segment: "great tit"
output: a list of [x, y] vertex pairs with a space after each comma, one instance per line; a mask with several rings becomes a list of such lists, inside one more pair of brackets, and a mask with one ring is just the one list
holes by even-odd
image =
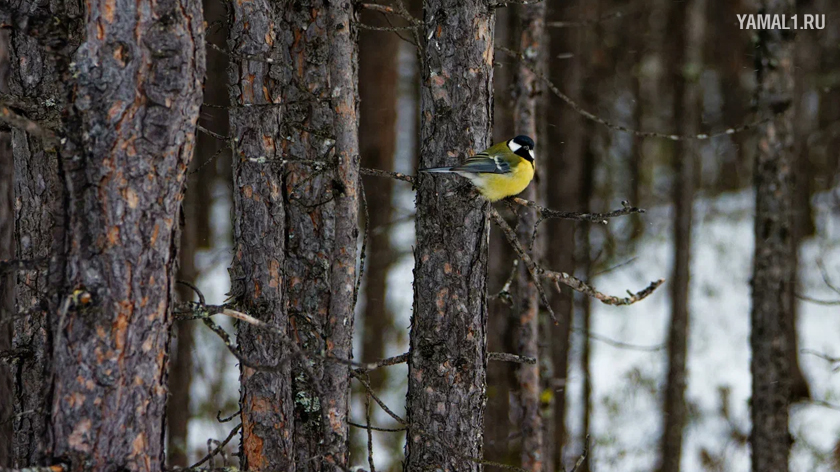
[[492, 202], [516, 195], [523, 191], [531, 181], [535, 171], [534, 152], [535, 145], [533, 140], [528, 136], [520, 135], [505, 142], [499, 143], [467, 159], [463, 164], [452, 167], [442, 167], [422, 169], [419, 171], [430, 173], [455, 173], [469, 179], [482, 195]]

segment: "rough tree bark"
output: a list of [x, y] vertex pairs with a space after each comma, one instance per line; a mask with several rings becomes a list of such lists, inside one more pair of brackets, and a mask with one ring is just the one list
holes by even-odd
[[[286, 310], [286, 285], [291, 282], [284, 276], [287, 220], [282, 162], [293, 143], [300, 142], [302, 132], [291, 127], [289, 114], [296, 112], [306, 115], [305, 102], [292, 109], [271, 105], [301, 101], [301, 91], [291, 86], [294, 68], [290, 60], [298, 55], [292, 49], [295, 34], [300, 35], [308, 19], [308, 13], [285, 12], [281, 6], [260, 2], [234, 2], [228, 44], [230, 52], [230, 135], [233, 139], [234, 193], [234, 255], [231, 272], [232, 294], [238, 308], [288, 334], [289, 320]], [[240, 377], [240, 400], [242, 427], [240, 459], [243, 470], [294, 470], [294, 438], [295, 424], [290, 353], [277, 334], [260, 330], [249, 324], [239, 323], [237, 338], [240, 351], [261, 365], [279, 365], [274, 371], [263, 371], [242, 365]], [[266, 59], [277, 59], [285, 82], [270, 78], [271, 66]], [[312, 38], [305, 36], [300, 52]]]
[[[673, 167], [676, 178], [672, 189], [675, 206], [674, 235], [674, 263], [671, 281], [671, 316], [668, 335], [668, 368], [663, 403], [663, 431], [660, 445], [659, 472], [679, 472], [682, 453], [683, 432], [687, 421], [686, 403], [684, 398], [687, 380], [686, 364], [689, 328], [689, 301], [691, 237], [695, 180], [695, 170], [699, 157], [699, 144], [676, 141], [673, 155]], [[699, 80], [702, 69], [706, 0], [690, 0], [683, 6], [671, 8], [670, 28], [674, 39], [672, 53], [672, 76], [674, 80], [673, 110], [675, 133], [683, 135], [694, 135], [700, 132], [699, 126], [702, 116], [702, 100]]]
[[[533, 472], [539, 472], [544, 469], [543, 432], [540, 399], [541, 388], [539, 363], [530, 365], [521, 363], [517, 368], [518, 400], [522, 416], [519, 427], [521, 434], [521, 467]], [[517, 348], [520, 355], [539, 358], [539, 292], [523, 263], [518, 265], [516, 291]], [[530, 136], [539, 143], [538, 128], [539, 117], [538, 100], [542, 91], [541, 83], [533, 72], [521, 63], [517, 69], [514, 90], [515, 101], [513, 110], [516, 132]], [[545, 70], [545, 2], [540, 2], [522, 6], [517, 9], [519, 24], [518, 49], [537, 71]], [[539, 261], [544, 255], [544, 242], [542, 236], [531, 242], [537, 218], [536, 210], [527, 207], [520, 209], [517, 236], [526, 248], [531, 247], [531, 257]], [[523, 192], [522, 197], [543, 204], [545, 197], [545, 186], [536, 181]]]
[[[0, 261], [8, 261], [15, 259], [14, 246], [14, 161], [11, 145], [11, 136], [9, 130], [1, 130], [0, 135]], [[0, 359], [0, 399], [4, 399], [0, 404], [0, 467], [12, 467], [12, 449], [14, 429], [11, 420], [14, 414], [14, 378], [11, 365]], [[14, 285], [14, 272], [0, 270], [0, 353], [12, 348], [12, 323], [15, 310]], [[8, 94], [7, 77], [9, 66], [9, 35], [7, 31], [0, 31], [0, 93]]]
[[[51, 408], [50, 389], [52, 342], [49, 330], [56, 321], [53, 299], [60, 277], [50, 273], [45, 262], [54, 254], [61, 254], [64, 221], [62, 208], [64, 186], [59, 174], [60, 151], [37, 136], [13, 128], [11, 134], [14, 165], [15, 228], [14, 233], [15, 259], [37, 261], [34, 267], [18, 272], [15, 281], [15, 312], [28, 314], [15, 319], [13, 326], [13, 349], [20, 353], [14, 366], [14, 412], [13, 467], [45, 465], [49, 456], [48, 435]], [[61, 114], [68, 106], [70, 84], [64, 80], [71, 57], [83, 37], [82, 6], [76, 0], [63, 2], [43, 3], [12, 2], [26, 23], [15, 25], [9, 30], [9, 95], [25, 116], [53, 130], [61, 128]], [[50, 18], [58, 18], [62, 27], [52, 29], [48, 27]]]
[[[305, 7], [289, 2], [274, 5], [264, 2], [234, 4], [234, 20], [228, 45], [232, 51], [231, 126], [236, 145], [235, 166], [236, 211], [233, 292], [243, 309], [281, 329], [311, 355], [350, 358], [353, 320], [357, 226], [359, 160], [356, 121], [356, 62], [354, 12], [349, 1], [313, 2]], [[263, 365], [280, 365], [270, 371], [243, 366], [241, 403], [243, 423], [242, 464], [248, 470], [331, 470], [326, 461], [347, 466], [349, 373], [347, 365], [296, 358], [289, 364], [289, 350], [276, 335], [241, 325], [239, 335], [241, 352]]]
[[[480, 470], [481, 466], [457, 456], [481, 457], [484, 425], [486, 353], [486, 286], [488, 238], [487, 201], [477, 196], [465, 182], [454, 176], [422, 176], [417, 193], [414, 309], [410, 333], [409, 379], [407, 399], [408, 426], [405, 469], [412, 472], [436, 467], [445, 470]], [[485, 1], [425, 0], [424, 5], [422, 90], [421, 95], [421, 167], [454, 165], [488, 146], [492, 125], [492, 101], [494, 11]]]
[[186, 170], [193, 154], [194, 130], [202, 95], [201, 86], [204, 75], [204, 27], [200, 3], [188, 0], [152, 1], [102, 0], [86, 3], [84, 41], [72, 57], [73, 102], [63, 122], [61, 170], [66, 187], [66, 248], [59, 264], [62, 280], [51, 332], [54, 341], [51, 428], [53, 460], [67, 463], [70, 470], [161, 470], [163, 463], [164, 412], [167, 393], [166, 376], [173, 280], [177, 264], [177, 216]]
[[[792, 302], [789, 286], [794, 281], [793, 228], [793, 139], [794, 135], [792, 97], [794, 82], [793, 33], [783, 30], [763, 30], [758, 33], [758, 43], [756, 48], [757, 100], [761, 116], [784, 110], [776, 119], [761, 126], [754, 172], [754, 183], [756, 195], [755, 250], [753, 266], [751, 327], [751, 361], [752, 383], [751, 416], [753, 426], [750, 437], [753, 472], [787, 472], [791, 442], [788, 427], [790, 392], [791, 388], [789, 347], [786, 332], [793, 329], [788, 323]], [[790, 0], [764, 0], [761, 4], [762, 13], [788, 15], [794, 13], [794, 2]]]

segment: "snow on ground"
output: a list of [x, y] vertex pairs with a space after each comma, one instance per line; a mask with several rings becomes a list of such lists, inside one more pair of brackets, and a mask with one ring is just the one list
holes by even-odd
[[[753, 197], [749, 191], [696, 201], [693, 240], [687, 398], [690, 414], [684, 442], [683, 471], [702, 472], [701, 451], [719, 462], [718, 469], [730, 472], [749, 471], [749, 450], [731, 434], [732, 429], [748, 434], [750, 383], [748, 338], [749, 328]], [[664, 348], [652, 351], [627, 350], [592, 339], [591, 367], [593, 414], [593, 470], [650, 471], [654, 469], [661, 426], [660, 397], [666, 364]], [[593, 284], [605, 293], [620, 294], [627, 289], [638, 290], [659, 277], [669, 278], [672, 259], [670, 207], [652, 209], [644, 216], [648, 231], [638, 244], [634, 262], [594, 278]], [[664, 344], [669, 312], [668, 283], [647, 299], [626, 308], [593, 303], [592, 332], [610, 339], [655, 348]], [[818, 299], [839, 299], [826, 285], [816, 262], [820, 258], [835, 285], [840, 285], [840, 219], [837, 209], [837, 194], [822, 194], [814, 200], [819, 235], [804, 242], [800, 255], [800, 293]], [[412, 303], [413, 233], [413, 194], [406, 186], [399, 185], [394, 199], [398, 223], [393, 227], [392, 245], [403, 254], [389, 274], [388, 303], [398, 318], [396, 325], [407, 330], [402, 337], [387, 340], [386, 356], [405, 352]], [[791, 429], [796, 440], [793, 447], [792, 471], [831, 471], [831, 450], [840, 438], [840, 412], [814, 403], [791, 408]], [[215, 398], [237, 400], [238, 367], [213, 334], [198, 328], [196, 359], [199, 368], [211, 380], [197, 378], [193, 388], [194, 409], [208, 398], [214, 388], [222, 387]], [[840, 358], [840, 319], [837, 306], [825, 306], [799, 301], [799, 347]], [[840, 372], [832, 372], [832, 364], [812, 354], [800, 354], [800, 363], [815, 399], [840, 405]], [[576, 333], [569, 377], [567, 426], [578, 438], [567, 447], [566, 458], [572, 462], [580, 450], [581, 373], [577, 366], [582, 334]], [[230, 257], [217, 257], [198, 282], [211, 303], [220, 303], [228, 285], [226, 268]], [[224, 438], [230, 424], [219, 425], [214, 418], [204, 417], [190, 423], [190, 445], [196, 456], [206, 449], [207, 437]], [[390, 391], [382, 397], [400, 415], [404, 414], [406, 365], [391, 367]], [[375, 433], [377, 465], [383, 471], [397, 459], [385, 446], [384, 433]], [[394, 422], [378, 408], [373, 415], [374, 424], [390, 425]], [[721, 415], [722, 398], [726, 398], [729, 421]], [[363, 411], [357, 403], [352, 416], [363, 419]], [[220, 220], [230, 210], [222, 207], [219, 211]], [[361, 457], [358, 466], [366, 466], [366, 459]]]
[[[723, 460], [719, 469], [734, 472], [749, 470], [749, 450], [732, 437], [730, 423], [721, 414], [722, 392], [728, 392], [729, 417], [736, 430], [748, 435], [750, 386], [749, 353], [750, 280], [753, 248], [753, 197], [749, 191], [696, 202], [693, 237], [687, 398], [690, 414], [685, 436], [682, 469], [687, 472], [706, 470], [701, 462], [701, 449]], [[666, 362], [664, 350], [650, 352], [622, 349], [592, 340], [591, 364], [593, 415], [593, 469], [600, 470], [649, 471], [655, 468], [658, 440], [661, 433], [660, 392], [664, 384]], [[629, 307], [615, 307], [593, 303], [592, 332], [627, 343], [655, 346], [666, 342], [669, 311], [667, 282], [650, 298]], [[626, 289], [638, 290], [652, 280], [670, 275], [672, 245], [669, 209], [657, 209], [644, 216], [650, 230], [639, 245], [634, 264], [595, 278], [592, 283], [602, 291], [619, 294]], [[840, 435], [840, 413], [822, 405], [796, 405], [791, 412], [791, 429], [796, 440], [793, 448], [792, 471], [832, 471], [828, 458]], [[801, 293], [821, 299], [840, 299], [825, 286], [815, 262], [820, 257], [836, 282], [840, 283], [840, 248], [837, 243], [840, 218], [831, 212], [832, 200], [826, 195], [815, 200], [820, 236], [804, 242], [800, 255]], [[799, 301], [799, 348], [815, 350], [833, 356], [840, 356], [838, 306], [824, 306]], [[814, 398], [840, 404], [840, 373], [834, 374], [828, 361], [804, 353], [799, 359]], [[579, 434], [581, 371], [575, 367], [570, 373], [568, 427]], [[571, 460], [580, 450], [580, 442], [565, 454]]]

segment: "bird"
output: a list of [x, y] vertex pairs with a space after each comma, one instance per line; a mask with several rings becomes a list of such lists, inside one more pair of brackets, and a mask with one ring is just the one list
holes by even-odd
[[468, 179], [487, 200], [494, 202], [520, 193], [526, 188], [533, 178], [535, 171], [535, 163], [534, 154], [535, 144], [532, 138], [524, 135], [519, 135], [505, 142], [498, 143], [468, 159], [460, 165], [452, 167], [440, 167], [420, 169], [420, 172], [431, 173], [455, 173]]

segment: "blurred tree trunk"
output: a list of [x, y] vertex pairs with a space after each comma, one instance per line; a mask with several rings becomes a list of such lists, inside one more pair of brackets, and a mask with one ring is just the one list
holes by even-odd
[[[407, 402], [408, 428], [405, 469], [412, 472], [438, 468], [445, 470], [482, 470], [480, 465], [457, 457], [452, 451], [476, 458], [482, 457], [484, 423], [487, 307], [486, 302], [487, 255], [489, 226], [486, 200], [477, 196], [464, 181], [454, 176], [426, 176], [420, 178], [417, 195], [414, 310], [410, 334], [409, 379]], [[453, 165], [489, 146], [492, 129], [492, 108], [494, 11], [484, 1], [426, 0], [424, 4], [424, 66], [422, 70], [421, 111], [421, 167]]]
[[[62, 150], [44, 142], [41, 138], [19, 129], [11, 129], [11, 141], [14, 158], [14, 198], [17, 203], [14, 208], [14, 241], [15, 259], [37, 262], [35, 266], [16, 274], [14, 291], [15, 313], [27, 313], [12, 322], [13, 336], [12, 348], [20, 353], [14, 365], [14, 388], [13, 403], [15, 418], [12, 422], [14, 431], [12, 467], [47, 465], [50, 452], [48, 445], [52, 400], [50, 396], [53, 346], [49, 331], [58, 320], [56, 306], [56, 288], [61, 282], [61, 274], [51, 273], [46, 264], [51, 255], [63, 256], [64, 220], [64, 181], [59, 175], [59, 161]], [[30, 4], [21, 10], [22, 15], [29, 15], [26, 29], [20, 24], [9, 29], [9, 64], [8, 87], [10, 96], [26, 116], [54, 129], [61, 128], [61, 112], [67, 109], [71, 84], [63, 79], [73, 54], [83, 37], [83, 10], [80, 2], [70, 0], [49, 4]], [[43, 18], [59, 17], [64, 28], [44, 28]]]
[[[396, 148], [397, 98], [398, 75], [397, 70], [398, 37], [392, 33], [362, 29], [359, 35], [359, 93], [360, 97], [359, 138], [363, 167], [393, 171]], [[367, 250], [362, 358], [366, 363], [384, 358], [386, 342], [394, 337], [393, 315], [387, 306], [387, 279], [390, 267], [396, 258], [390, 242], [392, 210], [393, 180], [374, 177], [364, 178], [368, 209], [369, 221], [365, 222], [369, 236]], [[387, 28], [389, 22], [378, 12], [364, 11], [361, 16], [362, 24]], [[370, 372], [370, 385], [377, 391], [382, 388], [387, 372], [384, 368]]]
[[[188, 467], [188, 444], [187, 437], [190, 415], [190, 391], [193, 367], [192, 356], [194, 341], [192, 320], [180, 320], [173, 323], [175, 332], [172, 364], [169, 379], [170, 394], [167, 404], [167, 442], [168, 466]], [[194, 260], [196, 251], [198, 198], [195, 188], [187, 187], [181, 209], [183, 224], [180, 242], [178, 279], [194, 284], [197, 274]], [[195, 294], [192, 289], [180, 283], [175, 287], [179, 302], [193, 301]], [[197, 137], [196, 149], [206, 149], [206, 143], [201, 143], [211, 137], [200, 133]], [[202, 154], [197, 152], [192, 164], [201, 161]]]
[[[520, 364], [517, 369], [518, 401], [521, 414], [519, 425], [521, 432], [521, 467], [533, 472], [544, 471], [543, 431], [540, 400], [540, 362], [532, 365]], [[539, 292], [523, 263], [519, 265], [517, 271], [515, 305], [514, 311], [516, 324], [518, 354], [539, 359]], [[537, 102], [543, 88], [537, 76], [521, 63], [517, 69], [514, 87], [514, 118], [516, 134], [526, 134], [539, 143], [538, 124], [541, 119]], [[518, 49], [528, 60], [528, 65], [541, 72], [546, 69], [545, 46], [545, 3], [539, 3], [517, 7], [518, 29]], [[533, 231], [537, 221], [536, 210], [522, 207], [519, 211], [519, 221], [516, 235], [526, 248], [531, 247], [531, 258], [540, 261], [544, 253], [544, 240], [540, 237], [531, 242]], [[520, 196], [544, 205], [546, 177], [529, 186]]]
[[[228, 44], [235, 59], [231, 69], [236, 81], [231, 88], [231, 129], [238, 146], [234, 153], [236, 208], [233, 292], [242, 308], [286, 332], [288, 337], [314, 356], [351, 358], [356, 254], [359, 160], [355, 101], [357, 97], [354, 11], [348, 1], [312, 3], [305, 9], [288, 2], [273, 7], [263, 3], [234, 4], [234, 22]], [[242, 464], [246, 470], [332, 470], [328, 462], [347, 466], [348, 431], [349, 369], [346, 365], [295, 358], [288, 364], [289, 349], [273, 334], [240, 324], [240, 350], [254, 360], [281, 367], [267, 371], [243, 366], [241, 403], [243, 423]], [[274, 67], [285, 71], [276, 78]], [[303, 371], [314, 372], [315, 380]], [[264, 60], [272, 57], [274, 66]]]
[[[682, 454], [683, 434], [687, 419], [687, 413], [685, 400], [687, 347], [689, 331], [689, 301], [691, 240], [695, 178], [695, 171], [699, 157], [700, 144], [677, 140], [672, 157], [675, 178], [672, 190], [675, 208], [674, 233], [674, 263], [671, 281], [671, 316], [668, 334], [668, 366], [663, 405], [663, 430], [660, 447], [659, 472], [679, 472]], [[684, 5], [671, 8], [669, 26], [673, 40], [671, 68], [670, 74], [674, 81], [673, 113], [675, 133], [683, 135], [695, 135], [699, 133], [703, 109], [699, 79], [703, 69], [703, 47], [706, 18], [706, 0], [689, 0]]]
[[[224, 144], [216, 138], [205, 133], [197, 133], [195, 154], [191, 164], [184, 199], [182, 203], [183, 227], [181, 235], [180, 256], [178, 279], [195, 284], [199, 273], [194, 263], [197, 249], [208, 247], [208, 236], [211, 232], [209, 217], [212, 200], [212, 189], [216, 176], [217, 160], [208, 162]], [[170, 396], [167, 405], [167, 449], [169, 466], [188, 467], [189, 452], [188, 425], [193, 413], [190, 408], [193, 367], [194, 334], [195, 322], [189, 320], [175, 321], [174, 353], [169, 381]], [[226, 62], [226, 56], [208, 48], [206, 80], [204, 86], [204, 103], [228, 103]], [[204, 123], [205, 127], [223, 136], [228, 134], [228, 119], [226, 111], [218, 108], [201, 107], [201, 116], [208, 118]], [[205, 21], [209, 24], [226, 24], [224, 4], [218, 0], [204, 0], [203, 4]], [[227, 36], [226, 27], [210, 29], [207, 33], [207, 41], [214, 44], [223, 44]], [[179, 284], [177, 290], [179, 301], [190, 301], [195, 299], [195, 293], [187, 286]]]
[[[556, 156], [545, 159], [546, 174], [557, 184], [547, 186], [548, 207], [579, 212], [583, 207], [580, 196], [583, 174], [583, 160], [581, 148], [583, 118], [552, 93], [545, 98], [548, 102], [546, 120], [549, 124], [547, 135], [541, 139], [540, 148], [555, 152]], [[548, 405], [549, 410], [553, 410], [553, 417], [548, 417], [545, 438], [546, 470], [563, 470], [563, 450], [568, 438], [565, 425], [567, 384], [569, 365], [570, 334], [574, 312], [574, 298], [571, 290], [565, 290], [561, 293], [552, 292], [551, 303], [560, 324], [556, 326], [549, 322], [542, 340], [550, 350], [553, 375], [543, 382], [542, 389], [551, 393], [552, 404]], [[586, 52], [580, 50], [578, 38], [585, 28], [550, 29], [547, 56], [551, 65], [546, 72], [554, 84], [563, 84], [568, 96], [579, 103], [581, 95], [580, 89], [588, 58]], [[550, 220], [543, 223], [543, 231], [547, 232], [547, 240], [551, 242], [551, 250], [547, 252], [547, 266], [569, 273], [575, 273], [575, 222], [562, 220]], [[548, 5], [547, 21], [567, 21], [581, 17], [580, 8], [561, 8]]]
[[[751, 331], [750, 341], [752, 352], [751, 362], [752, 382], [751, 417], [753, 426], [750, 437], [752, 456], [752, 470], [756, 472], [785, 472], [789, 470], [788, 462], [791, 443], [788, 425], [791, 384], [789, 357], [789, 316], [792, 304], [789, 287], [794, 282], [793, 229], [793, 122], [792, 95], [794, 88], [793, 35], [786, 31], [764, 30], [758, 32], [758, 42], [756, 46], [757, 101], [760, 117], [784, 110], [776, 119], [761, 126], [754, 174], [756, 195], [755, 250], [753, 265]], [[793, 0], [763, 0], [762, 13], [791, 15], [794, 11]]]
[[[486, 371], [487, 397], [484, 442], [485, 459], [508, 464], [519, 463], [519, 456], [512, 446], [519, 441], [515, 437], [518, 432], [512, 419], [515, 414], [515, 405], [511, 405], [512, 388], [515, 381], [514, 364], [505, 362], [489, 362]], [[512, 100], [512, 74], [516, 67], [515, 59], [495, 57], [493, 78], [493, 143], [505, 141], [515, 136]], [[506, 293], [488, 301], [487, 348], [488, 352], [515, 352], [513, 339], [511, 303], [510, 294]], [[487, 291], [492, 294], [499, 293], [511, 276], [512, 264], [515, 256], [501, 229], [491, 224], [489, 252], [495, 256], [488, 259]], [[513, 40], [514, 32], [512, 8], [501, 8], [496, 11], [494, 45], [515, 48], [519, 46]]]
[[[794, 280], [788, 288], [791, 306], [786, 323], [792, 328], [786, 332], [791, 373], [791, 403], [810, 399], [810, 388], [798, 361], [798, 308], [799, 302], [796, 297], [799, 283], [799, 250], [804, 239], [816, 234], [816, 226], [811, 204], [811, 197], [814, 192], [813, 182], [816, 168], [811, 164], [809, 139], [817, 128], [820, 108], [816, 86], [811, 79], [820, 69], [821, 50], [816, 36], [803, 34], [796, 42], [793, 53], [797, 60], [794, 79], [794, 142], [793, 167], [794, 183], [792, 237], [793, 253], [793, 272]], [[821, 13], [813, 4], [798, 7], [798, 13]]]
[[53, 343], [52, 409], [50, 421], [51, 460], [66, 462], [69, 470], [161, 470], [164, 458], [164, 416], [167, 393], [167, 357], [178, 240], [178, 205], [194, 145], [194, 128], [201, 102], [204, 73], [203, 17], [200, 5], [186, 0], [165, 3], [96, 0], [86, 3], [87, 31], [97, 33], [87, 37], [74, 55], [72, 104], [63, 119], [61, 170], [67, 190], [64, 203], [67, 217], [65, 251], [53, 265], [61, 281], [52, 311], [58, 315], [51, 327]]
[[[0, 261], [7, 261], [15, 259], [14, 230], [15, 226], [14, 209], [14, 158], [11, 147], [11, 136], [9, 130], [1, 130], [0, 135]], [[11, 364], [0, 360], [0, 399], [4, 399], [0, 404], [0, 468], [12, 466], [12, 448], [14, 431], [12, 421], [14, 414], [14, 378]], [[15, 271], [0, 271], [0, 353], [12, 349], [12, 323], [15, 311], [14, 285]], [[8, 94], [7, 78], [9, 66], [9, 35], [7, 31], [0, 31], [0, 93]]]

